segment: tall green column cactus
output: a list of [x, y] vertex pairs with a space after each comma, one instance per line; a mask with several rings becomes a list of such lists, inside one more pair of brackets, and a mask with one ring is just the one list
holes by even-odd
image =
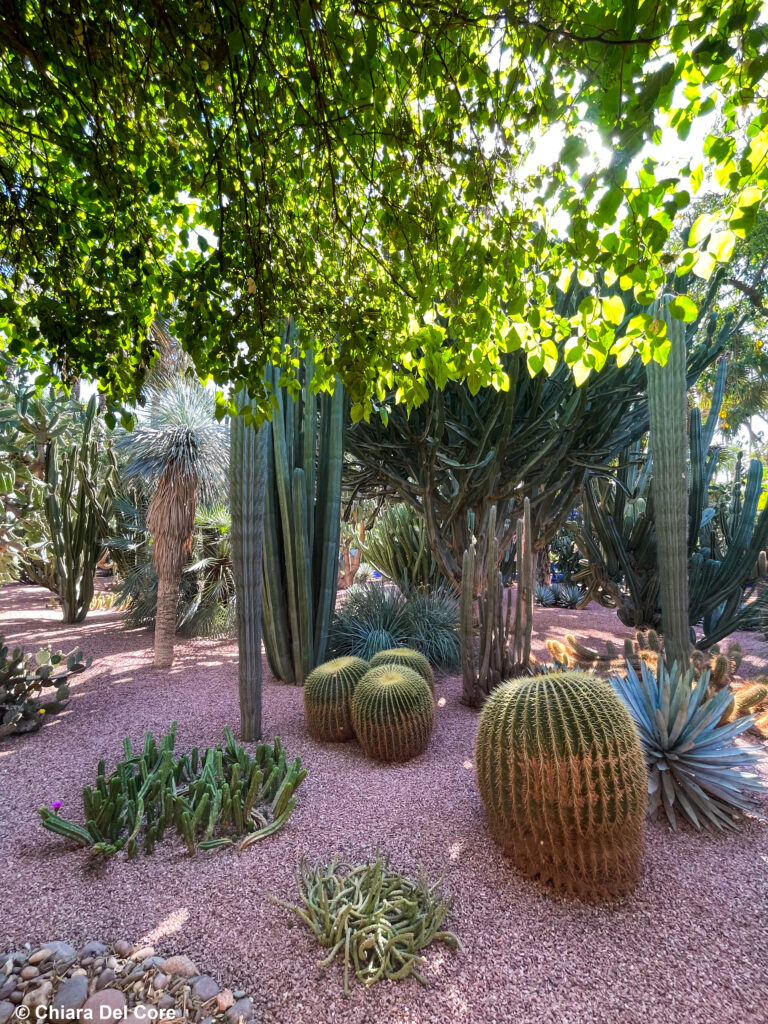
[[87, 406], [80, 442], [59, 453], [59, 440], [54, 438], [48, 444], [45, 462], [46, 495], [45, 512], [55, 559], [58, 591], [65, 623], [83, 622], [87, 614], [93, 597], [96, 566], [105, 549], [105, 539], [109, 534], [117, 477], [117, 466], [111, 448], [107, 453], [107, 470], [101, 464], [97, 440], [92, 436], [97, 400], [94, 395]]
[[[344, 393], [338, 382], [333, 395], [314, 395], [311, 389], [314, 367], [311, 353], [306, 354], [300, 370], [300, 392], [294, 400], [279, 387], [275, 370], [267, 371], [277, 402], [271, 422], [267, 426], [267, 457], [263, 577], [263, 619], [265, 647], [272, 672], [284, 682], [301, 684], [314, 667], [325, 660], [328, 634], [337, 594], [340, 533], [341, 478], [343, 447]], [[297, 333], [292, 322], [288, 322], [283, 343], [291, 346]]]
[[669, 311], [670, 296], [665, 296], [650, 307], [649, 314], [665, 323], [670, 344], [668, 360], [664, 367], [652, 360], [647, 367], [647, 384], [650, 424], [650, 445], [653, 458], [653, 489], [656, 519], [662, 624], [665, 641], [665, 655], [669, 666], [676, 662], [685, 670], [688, 665], [690, 638], [688, 606], [688, 485], [687, 478], [688, 424], [685, 325], [672, 317]]
[[[486, 589], [477, 599], [479, 618], [479, 656], [475, 659], [474, 626], [474, 585], [477, 574], [477, 545], [475, 540], [464, 554], [460, 611], [461, 658], [463, 682], [462, 702], [472, 707], [481, 707], [487, 697], [499, 684], [513, 675], [519, 675], [527, 670], [530, 658], [533, 605], [533, 562], [530, 503], [526, 497], [522, 516], [517, 523], [517, 584], [515, 614], [513, 620], [511, 597], [504, 612], [504, 585], [501, 571], [488, 571]], [[496, 536], [496, 507], [490, 513], [484, 556], [488, 567], [498, 565], [498, 544]]]
[[235, 578], [239, 668], [238, 672], [242, 738], [245, 742], [261, 739], [261, 708], [262, 572], [266, 470], [267, 427], [257, 428], [244, 413], [251, 405], [245, 389], [237, 394], [238, 415], [232, 420], [230, 447], [230, 494], [232, 559]]

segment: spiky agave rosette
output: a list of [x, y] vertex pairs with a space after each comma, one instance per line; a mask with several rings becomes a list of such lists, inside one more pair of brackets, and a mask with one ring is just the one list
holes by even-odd
[[672, 827], [677, 828], [676, 808], [696, 828], [734, 829], [739, 813], [753, 808], [753, 797], [765, 788], [758, 776], [746, 770], [756, 762], [760, 752], [755, 748], [736, 747], [734, 740], [753, 725], [752, 715], [722, 724], [723, 717], [733, 699], [730, 690], [725, 689], [713, 697], [708, 696], [709, 671], [703, 672], [694, 686], [693, 671], [682, 672], [676, 664], [670, 672], [660, 659], [655, 674], [643, 663], [639, 674], [628, 664], [626, 676], [615, 675], [610, 682], [628, 708], [640, 736], [649, 773], [649, 814], [656, 815], [662, 807]]

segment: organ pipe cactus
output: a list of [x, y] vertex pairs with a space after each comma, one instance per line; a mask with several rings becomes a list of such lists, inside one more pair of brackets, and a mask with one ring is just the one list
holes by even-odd
[[304, 687], [304, 701], [305, 717], [309, 734], [321, 741], [337, 742], [352, 739], [354, 735], [351, 713], [351, 701], [357, 684], [369, 669], [368, 662], [353, 656], [335, 658], [315, 668], [306, 679]]
[[690, 642], [688, 588], [687, 532], [688, 526], [688, 426], [685, 325], [670, 315], [670, 297], [664, 297], [651, 306], [649, 312], [655, 319], [665, 324], [670, 346], [666, 365], [662, 366], [652, 360], [647, 366], [647, 387], [650, 423], [650, 444], [653, 460], [653, 479], [662, 620], [667, 665], [687, 666]]
[[434, 673], [428, 659], [420, 652], [407, 647], [401, 647], [387, 649], [379, 652], [371, 659], [370, 664], [371, 668], [386, 664], [409, 668], [421, 675], [429, 685], [434, 693]]
[[370, 669], [357, 685], [351, 702], [354, 731], [361, 746], [368, 756], [379, 761], [406, 761], [422, 753], [427, 747], [434, 728], [435, 716], [434, 698], [428, 684], [419, 674], [408, 668], [391, 665], [382, 665]]
[[622, 896], [635, 886], [640, 872], [643, 847], [647, 778], [642, 749], [631, 717], [608, 683], [582, 672], [560, 672], [505, 683], [491, 694], [483, 708], [476, 744], [477, 781], [492, 835], [523, 873], [553, 886], [556, 891], [594, 901]]
[[80, 442], [59, 453], [59, 440], [54, 437], [48, 443], [45, 461], [45, 478], [47, 486], [45, 510], [55, 562], [58, 590], [64, 621], [69, 624], [85, 620], [93, 597], [96, 566], [105, 549], [105, 540], [109, 533], [113, 502], [116, 493], [117, 467], [111, 447], [107, 453], [107, 467], [105, 472], [100, 464], [98, 444], [93, 432], [97, 401], [94, 395], [87, 405]]
[[[312, 393], [313, 359], [311, 352], [304, 357], [300, 374], [300, 390], [295, 401], [280, 388], [277, 371], [269, 368], [267, 378], [274, 391], [276, 405], [271, 422], [265, 425], [267, 444], [267, 477], [265, 507], [263, 578], [263, 623], [265, 648], [272, 672], [284, 682], [301, 684], [315, 665], [323, 662], [337, 593], [343, 448], [344, 393], [338, 381], [333, 395]], [[296, 331], [290, 320], [283, 335], [286, 346], [294, 343]]]
[[[462, 702], [472, 707], [481, 707], [489, 692], [512, 675], [519, 675], [526, 671], [530, 662], [533, 604], [533, 554], [531, 540], [530, 502], [526, 498], [523, 509], [523, 517], [517, 521], [517, 584], [514, 619], [512, 615], [511, 595], [504, 610], [504, 589], [501, 571], [487, 572], [487, 587], [477, 600], [479, 616], [479, 656], [475, 658], [473, 589], [476, 576], [477, 544], [475, 539], [465, 553], [461, 595], [461, 656], [463, 685]], [[496, 510], [492, 509], [484, 554], [489, 566], [498, 564], [496, 525]]]
[[244, 388], [236, 397], [238, 414], [232, 421], [230, 447], [230, 499], [232, 562], [235, 585], [238, 640], [238, 679], [242, 738], [248, 742], [261, 738], [261, 708], [262, 576], [267, 432], [265, 427], [257, 428], [249, 415], [252, 406]]

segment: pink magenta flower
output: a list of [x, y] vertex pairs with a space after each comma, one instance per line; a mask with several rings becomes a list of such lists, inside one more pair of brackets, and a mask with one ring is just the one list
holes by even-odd
[[57, 812], [62, 806], [62, 802], [60, 801], [55, 801], [50, 805], [50, 809], [55, 812]]

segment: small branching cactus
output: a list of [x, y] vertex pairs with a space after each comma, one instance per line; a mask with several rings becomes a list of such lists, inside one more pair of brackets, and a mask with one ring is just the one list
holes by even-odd
[[352, 699], [352, 717], [355, 734], [368, 757], [381, 761], [406, 761], [422, 753], [428, 745], [435, 723], [435, 710], [433, 694], [425, 680], [412, 669], [390, 665], [382, 665], [370, 669], [358, 684]]
[[476, 747], [477, 779], [490, 830], [498, 843], [523, 873], [553, 886], [557, 891], [593, 901], [620, 897], [632, 889], [638, 880], [642, 858], [647, 780], [642, 748], [629, 713], [608, 683], [582, 672], [556, 672], [549, 675], [506, 682], [489, 697], [482, 712]]
[[732, 698], [721, 721], [733, 721], [753, 713], [768, 700], [768, 685], [763, 681], [759, 680], [753, 683], [747, 683], [738, 688], [733, 694]]
[[418, 651], [405, 647], [387, 649], [380, 652], [371, 659], [370, 664], [372, 668], [387, 664], [395, 665], [399, 667], [407, 667], [418, 673], [429, 685], [434, 693], [434, 674], [429, 662], [425, 656]]
[[321, 741], [340, 742], [354, 738], [351, 714], [351, 699], [357, 684], [369, 669], [368, 662], [353, 656], [335, 658], [315, 668], [307, 678], [304, 687], [304, 703], [306, 723], [310, 735]]

